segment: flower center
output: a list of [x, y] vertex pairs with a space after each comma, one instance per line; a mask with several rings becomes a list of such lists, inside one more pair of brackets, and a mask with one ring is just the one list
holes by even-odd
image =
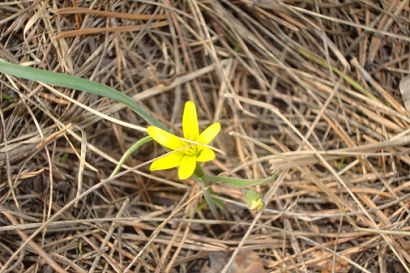
[[184, 154], [188, 155], [189, 156], [197, 156], [199, 152], [198, 147], [198, 145], [197, 145], [190, 147], [183, 150]]

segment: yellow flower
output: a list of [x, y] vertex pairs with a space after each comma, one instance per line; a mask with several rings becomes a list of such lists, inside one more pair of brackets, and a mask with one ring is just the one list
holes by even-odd
[[168, 169], [180, 166], [178, 173], [180, 179], [188, 179], [195, 171], [197, 162], [204, 162], [212, 160], [215, 158], [215, 154], [213, 150], [202, 145], [208, 145], [219, 132], [221, 128], [220, 123], [215, 123], [206, 128], [200, 135], [195, 104], [191, 101], [186, 102], [183, 117], [183, 127], [184, 139], [197, 143], [198, 144], [193, 144], [169, 133], [162, 129], [154, 126], [149, 126], [147, 129], [148, 134], [156, 141], [162, 145], [172, 150], [178, 150], [154, 161], [151, 165], [150, 170], [159, 170]]

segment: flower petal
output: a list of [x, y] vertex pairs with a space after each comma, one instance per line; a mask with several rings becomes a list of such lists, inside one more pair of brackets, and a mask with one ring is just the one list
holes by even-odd
[[200, 151], [198, 156], [197, 156], [196, 160], [200, 162], [204, 162], [212, 160], [215, 158], [215, 154], [214, 151], [206, 147], [202, 147], [202, 149]]
[[183, 117], [183, 126], [184, 138], [186, 139], [195, 141], [198, 138], [199, 134], [199, 129], [197, 115], [195, 104], [191, 101], [187, 101], [185, 105], [185, 107]]
[[176, 167], [180, 165], [182, 160], [184, 156], [185, 155], [179, 152], [173, 152], [163, 157], [159, 158], [152, 163], [150, 169], [151, 170], [161, 170], [168, 169]]
[[208, 144], [209, 144], [216, 135], [220, 132], [221, 128], [221, 127], [220, 123], [214, 123], [205, 129], [199, 136], [196, 140], [196, 142], [202, 143], [207, 145]]
[[180, 168], [178, 174], [180, 179], [186, 179], [190, 177], [194, 172], [196, 168], [196, 157], [194, 156], [184, 156], [182, 159], [180, 166]]
[[184, 141], [176, 136], [160, 128], [153, 126], [149, 126], [147, 129], [148, 134], [156, 141], [161, 144], [172, 150], [176, 150], [189, 145], [189, 144]]

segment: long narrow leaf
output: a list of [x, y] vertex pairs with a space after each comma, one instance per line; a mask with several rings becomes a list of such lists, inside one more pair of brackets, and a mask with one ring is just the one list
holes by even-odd
[[114, 89], [99, 83], [69, 75], [24, 66], [10, 63], [4, 61], [0, 61], [0, 72], [11, 75], [27, 79], [60, 86], [63, 87], [79, 90], [105, 97], [115, 100], [126, 105], [132, 109], [150, 124], [161, 128], [168, 131], [168, 129], [158, 121], [151, 116], [136, 102], [126, 95]]
[[254, 180], [240, 179], [225, 177], [210, 176], [206, 176], [200, 177], [204, 180], [209, 181], [215, 181], [220, 182], [241, 188], [246, 187], [258, 185], [271, 182], [272, 181], [279, 175], [279, 173], [275, 173], [274, 175], [265, 179]]
[[110, 178], [114, 176], [118, 173], [122, 166], [131, 154], [137, 149], [144, 144], [152, 140], [153, 139], [149, 136], [146, 136], [135, 143], [124, 153], [120, 160], [118, 164], [110, 176]]

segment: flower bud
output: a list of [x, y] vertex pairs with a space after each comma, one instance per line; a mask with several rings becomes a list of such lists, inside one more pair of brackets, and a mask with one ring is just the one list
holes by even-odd
[[244, 194], [244, 198], [247, 206], [250, 210], [255, 210], [260, 211], [264, 209], [265, 207], [262, 194], [259, 192], [251, 190], [246, 190]]

